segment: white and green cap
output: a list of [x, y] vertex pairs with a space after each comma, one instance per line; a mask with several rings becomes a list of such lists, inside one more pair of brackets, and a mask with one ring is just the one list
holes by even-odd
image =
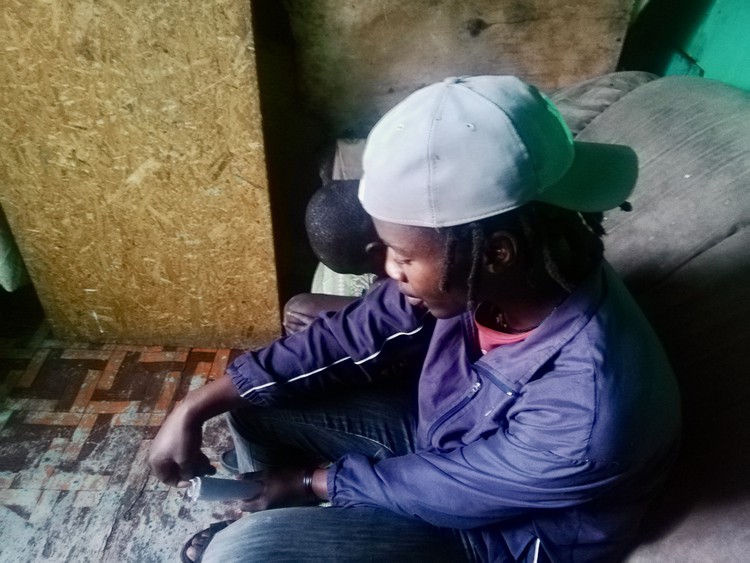
[[444, 227], [468, 223], [512, 210], [532, 201], [539, 201], [582, 212], [604, 211], [619, 206], [632, 191], [637, 175], [637, 156], [628, 146], [574, 141], [571, 133], [555, 106], [535, 88], [512, 76], [452, 77], [416, 91], [388, 112], [374, 127], [368, 137], [363, 157], [363, 176], [360, 182], [359, 197], [366, 211], [375, 218], [394, 223], [417, 226]]

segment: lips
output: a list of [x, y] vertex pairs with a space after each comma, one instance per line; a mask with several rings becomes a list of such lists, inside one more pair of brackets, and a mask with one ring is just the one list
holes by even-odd
[[405, 290], [406, 288], [399, 283], [399, 290], [405, 298], [410, 305], [414, 307], [425, 307], [423, 300], [410, 294]]
[[416, 307], [423, 307], [424, 305], [423, 301], [421, 299], [405, 294], [405, 297], [407, 301], [411, 306]]

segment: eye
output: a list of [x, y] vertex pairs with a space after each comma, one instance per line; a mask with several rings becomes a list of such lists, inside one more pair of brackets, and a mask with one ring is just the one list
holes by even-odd
[[387, 253], [387, 259], [389, 259], [394, 263], [399, 266], [405, 266], [411, 264], [412, 259], [401, 256], [391, 247], [386, 247]]

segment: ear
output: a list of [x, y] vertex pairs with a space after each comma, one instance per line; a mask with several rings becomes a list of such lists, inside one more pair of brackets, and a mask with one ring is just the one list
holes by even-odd
[[487, 270], [492, 273], [498, 273], [508, 268], [514, 264], [518, 257], [518, 243], [515, 235], [508, 231], [500, 230], [493, 233], [489, 238], [485, 253], [485, 262]]
[[366, 245], [365, 252], [368, 261], [367, 268], [367, 273], [372, 273], [379, 277], [386, 277], [385, 269], [386, 247], [381, 241], [377, 240]]

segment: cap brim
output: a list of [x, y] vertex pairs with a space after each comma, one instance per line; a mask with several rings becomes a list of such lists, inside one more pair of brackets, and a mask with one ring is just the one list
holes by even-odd
[[573, 163], [561, 180], [547, 189], [535, 199], [565, 208], [583, 212], [600, 212], [617, 207], [624, 202], [632, 192], [638, 175], [638, 158], [632, 148], [622, 145], [595, 143], [575, 141], [575, 157]]

